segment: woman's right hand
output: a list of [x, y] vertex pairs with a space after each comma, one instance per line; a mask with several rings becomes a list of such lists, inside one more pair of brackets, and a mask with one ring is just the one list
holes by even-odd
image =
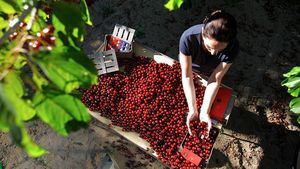
[[198, 118], [199, 114], [197, 108], [196, 100], [195, 89], [193, 80], [192, 61], [192, 57], [184, 54], [180, 52], [179, 57], [179, 59], [181, 67], [182, 82], [183, 88], [188, 106], [189, 110], [186, 121], [186, 126], [187, 124], [189, 134], [192, 135], [192, 133], [190, 127], [190, 122], [195, 119]]
[[192, 135], [192, 133], [190, 127], [190, 122], [196, 119], [197, 117], [198, 119], [198, 114], [199, 116], [198, 112], [188, 112], [187, 118], [186, 121], [186, 126], [187, 124], [189, 134]]

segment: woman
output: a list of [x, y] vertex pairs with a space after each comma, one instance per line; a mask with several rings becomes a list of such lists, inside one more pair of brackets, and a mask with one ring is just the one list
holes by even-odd
[[[185, 31], [180, 38], [179, 49], [179, 57], [182, 73], [182, 82], [185, 95], [188, 105], [189, 111], [186, 122], [189, 132], [192, 135], [190, 128], [190, 121], [198, 117], [202, 122], [206, 122], [208, 127], [208, 134], [211, 127], [211, 120], [209, 114], [211, 106], [220, 86], [223, 77], [230, 67], [239, 50], [239, 44], [236, 38], [237, 30], [237, 26], [236, 21], [233, 16], [226, 12], [218, 10], [210, 14], [210, 16], [206, 17], [203, 24], [193, 26]], [[192, 70], [199, 73], [209, 74], [208, 85], [206, 87], [202, 105], [200, 110], [197, 109], [195, 91]]]

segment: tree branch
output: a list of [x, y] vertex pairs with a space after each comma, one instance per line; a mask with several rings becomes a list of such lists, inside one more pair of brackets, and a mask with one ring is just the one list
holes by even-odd
[[29, 7], [23, 11], [23, 12], [20, 17], [19, 17], [17, 22], [11, 27], [10, 27], [8, 31], [6, 32], [5, 33], [0, 40], [0, 48], [4, 42], [8, 39], [9, 35], [15, 31], [18, 27], [20, 22], [24, 20], [29, 13], [31, 12], [34, 7], [35, 6], [30, 6], [29, 4]]

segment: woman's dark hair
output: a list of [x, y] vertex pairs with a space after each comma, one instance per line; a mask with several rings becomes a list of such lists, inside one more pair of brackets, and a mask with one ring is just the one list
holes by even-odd
[[229, 42], [233, 40], [236, 36], [237, 32], [237, 24], [235, 18], [230, 14], [224, 11], [220, 10], [216, 10], [209, 15], [211, 16], [206, 17], [203, 22], [204, 26], [203, 32], [203, 36], [206, 37], [212, 38], [218, 41], [223, 42]]

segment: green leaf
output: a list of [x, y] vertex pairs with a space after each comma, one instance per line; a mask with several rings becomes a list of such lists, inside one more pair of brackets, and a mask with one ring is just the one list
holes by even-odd
[[72, 120], [72, 118], [68, 113], [66, 109], [64, 109], [63, 104], [65, 104], [65, 102], [58, 103], [54, 101], [55, 97], [44, 94], [39, 92], [38, 94], [37, 92], [34, 98], [34, 104], [37, 111], [37, 115], [46, 123], [50, 125], [53, 129], [63, 136], [67, 136], [68, 134], [67, 129], [66, 131], [65, 125], [68, 121]]
[[38, 10], [38, 16], [41, 17], [39, 18], [43, 20], [43, 22], [46, 22], [47, 20], [48, 15], [42, 10]]
[[34, 100], [34, 103], [38, 112], [38, 115], [42, 120], [48, 124], [55, 130], [59, 133], [64, 136], [67, 136], [68, 134], [67, 124], [75, 119], [75, 121], [80, 122], [86, 123], [86, 122], [90, 121], [90, 116], [87, 111], [86, 107], [81, 103], [81, 101], [73, 96], [62, 93], [55, 92], [51, 91], [45, 91], [48, 93], [36, 93]]
[[60, 32], [64, 34], [68, 34], [67, 33], [65, 29], [65, 26], [63, 22], [64, 21], [62, 21], [55, 15], [52, 16], [52, 21], [55, 28], [55, 32]]
[[170, 0], [164, 5], [165, 7], [166, 8], [170, 11], [174, 10], [179, 9], [182, 4], [184, 1], [185, 0]]
[[4, 1], [12, 7], [13, 7], [16, 12], [22, 12], [23, 10], [23, 6], [22, 1], [25, 1], [23, 0], [0, 0], [0, 1]]
[[0, 112], [1, 110], [0, 117], [0, 129], [5, 132], [11, 131], [10, 132], [14, 141], [27, 152], [30, 157], [38, 157], [48, 152], [44, 149], [35, 144], [27, 133], [22, 120], [20, 116], [16, 113], [7, 110], [4, 103], [0, 101]]
[[41, 74], [35, 72], [34, 71], [33, 76], [32, 78], [38, 88], [41, 90], [43, 86], [47, 86], [49, 84], [47, 80], [42, 76], [41, 75]]
[[13, 125], [10, 130], [13, 138], [15, 142], [19, 145], [27, 152], [30, 157], [38, 157], [46, 153], [47, 153], [47, 151], [33, 142], [29, 135], [27, 133], [25, 128], [23, 124], [18, 124], [20, 125]]
[[[66, 35], [65, 27], [63, 23], [54, 15], [52, 17], [52, 22], [55, 28], [54, 34], [56, 38], [57, 36], [56, 43], [56, 47], [60, 47], [66, 45], [64, 44], [68, 45], [70, 45], [66, 43], [70, 43], [68, 41], [68, 37]], [[76, 43], [75, 46], [77, 46]]]
[[297, 121], [299, 125], [300, 123], [300, 116], [298, 116]]
[[293, 67], [288, 73], [283, 74], [284, 78], [285, 77], [297, 76], [300, 75], [300, 66], [295, 66], [297, 67]]
[[72, 31], [70, 34], [70, 32], [68, 33], [66, 32], [64, 24], [54, 15], [52, 17], [52, 21], [55, 28], [55, 32], [54, 33], [57, 38], [56, 41], [56, 48], [59, 47], [68, 46], [72, 46], [78, 50], [80, 50], [80, 48], [78, 44], [76, 42], [76, 38], [72, 38]]
[[72, 47], [62, 47], [58, 49], [57, 48], [57, 52], [61, 53], [65, 53], [62, 55], [67, 59], [72, 59], [76, 62], [80, 64], [86, 69], [93, 75], [93, 79], [92, 83], [97, 83], [97, 71], [93, 62], [89, 59], [88, 58], [84, 52], [80, 50], [78, 50]]
[[12, 114], [4, 107], [4, 103], [1, 102], [1, 99], [0, 102], [0, 130], [5, 131], [3, 132], [8, 132], [11, 125], [14, 124], [14, 119]]
[[[46, 18], [47, 16], [45, 12], [41, 10], [37, 10], [39, 11], [37, 13], [39, 17], [36, 17], [35, 22], [32, 23], [31, 31], [34, 33], [38, 33], [38, 32], [42, 31], [43, 28], [47, 27]], [[25, 22], [29, 22], [31, 18], [30, 14], [27, 18], [26, 16]]]
[[13, 4], [11, 4], [5, 0], [0, 0], [0, 12], [2, 12], [6, 14], [12, 14], [16, 13], [16, 12], [13, 6], [11, 5]]
[[63, 109], [67, 111], [66, 112], [78, 121], [87, 122], [90, 120], [90, 115], [89, 115], [86, 107], [82, 104], [81, 100], [78, 99], [70, 95], [62, 94], [64, 95], [59, 95], [55, 97], [53, 97], [53, 101], [57, 104], [60, 104]]
[[6, 86], [12, 89], [15, 94], [19, 97], [22, 97], [24, 94], [23, 83], [18, 73], [17, 73], [13, 71], [9, 72], [5, 78], [5, 82]]
[[31, 106], [29, 102], [27, 100], [21, 99], [24, 94], [23, 85], [21, 80], [17, 73], [16, 73], [12, 71], [4, 78], [4, 83], [0, 83], [0, 99], [5, 103], [5, 107], [7, 107], [7, 109], [15, 114], [15, 116], [19, 117], [23, 120], [29, 120], [35, 116], [36, 112]]
[[33, 65], [31, 66], [32, 74], [32, 79], [35, 84], [39, 90], [42, 90], [43, 86], [47, 86], [49, 83], [47, 79], [41, 74], [36, 66], [37, 65]]
[[4, 29], [5, 28], [9, 25], [8, 21], [4, 19], [1, 17], [0, 18], [0, 30]]
[[300, 97], [296, 98], [295, 98], [290, 101], [289, 106], [292, 112], [297, 113], [295, 114], [300, 114]]
[[[89, 71], [90, 68], [82, 66], [85, 62], [90, 62], [87, 57], [86, 57], [80, 52], [68, 47], [62, 47], [51, 52], [51, 56], [38, 58], [37, 61], [41, 68], [47, 76], [59, 89], [68, 93], [72, 92], [74, 89], [78, 89], [80, 85], [81, 86], [86, 87], [93, 83], [97, 83], [97, 77], [95, 73], [97, 71], [93, 72]], [[74, 60], [79, 58], [80, 57], [83, 62], [79, 63]]]
[[285, 86], [289, 88], [295, 88], [300, 87], [300, 77], [288, 77], [290, 78], [286, 78], [283, 82], [282, 80], [282, 86]]
[[72, 3], [62, 2], [64, 1], [58, 1], [57, 3], [56, 1], [53, 11], [52, 22], [57, 32], [61, 32], [69, 36], [71, 36], [75, 37], [78, 41], [82, 41], [85, 33], [85, 22], [82, 18], [81, 14], [80, 6], [76, 4]]
[[21, 69], [22, 67], [26, 65], [27, 62], [25, 57], [21, 56], [18, 56], [16, 61], [14, 63], [14, 68], [17, 70]]
[[82, 17], [86, 24], [91, 26], [93, 25], [91, 20], [90, 15], [87, 4], [86, 5], [86, 0], [81, 0], [80, 5], [81, 10], [82, 14]]
[[[56, 84], [59, 89], [68, 93], [72, 92], [75, 89], [79, 88], [80, 84], [80, 79], [73, 75], [74, 73], [78, 73], [76, 72], [71, 72], [65, 69], [65, 67], [76, 67], [73, 62], [70, 62], [62, 60], [55, 60], [57, 61], [43, 62], [39, 62], [39, 64], [49, 79], [55, 84]], [[78, 65], [77, 65], [78, 67], [80, 66]]]
[[300, 93], [300, 87], [296, 88], [292, 88], [288, 89], [288, 93], [292, 94], [291, 95], [291, 96], [296, 97], [298, 97]]
[[300, 92], [300, 67], [298, 66], [299, 67], [294, 67], [287, 73], [283, 75], [286, 77], [281, 83], [282, 86], [284, 86], [288, 87], [288, 94], [289, 92], [292, 96], [297, 97], [299, 96]]

